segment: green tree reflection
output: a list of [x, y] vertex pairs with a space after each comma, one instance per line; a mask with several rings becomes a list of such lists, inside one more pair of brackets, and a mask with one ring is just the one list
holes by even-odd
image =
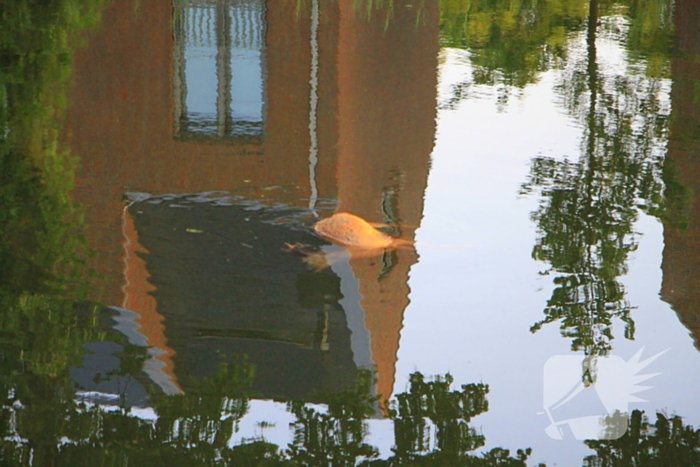
[[[411, 374], [409, 391], [398, 395], [389, 411], [389, 417], [394, 423], [396, 445], [389, 459], [378, 459], [379, 449], [366, 442], [368, 418], [378, 415], [377, 397], [372, 396], [373, 373], [360, 370], [356, 384], [341, 393], [325, 396], [324, 409], [298, 401], [288, 402], [288, 410], [297, 417], [293, 425], [293, 440], [285, 450], [260, 438], [234, 447], [229, 442], [239, 422], [248, 410], [254, 367], [246, 362], [234, 362], [220, 367], [216, 374], [199, 382], [189, 394], [177, 396], [153, 395], [152, 403], [155, 419], [136, 417], [127, 410], [105, 411], [100, 406], [72, 401], [69, 389], [59, 398], [49, 396], [52, 391], [55, 395], [55, 381], [45, 378], [33, 379], [28, 393], [12, 392], [12, 398], [3, 401], [0, 420], [3, 439], [0, 443], [0, 459], [16, 465], [61, 465], [80, 466], [137, 464], [143, 466], [169, 465], [176, 466], [206, 465], [307, 466], [385, 465], [389, 466], [442, 465], [486, 466], [525, 466], [531, 449], [519, 450], [514, 458], [507, 449], [497, 448], [479, 455], [469, 453], [485, 444], [484, 436], [468, 425], [471, 418], [487, 410], [487, 386], [483, 384], [462, 385], [461, 391], [451, 389], [452, 378], [448, 375], [427, 382], [420, 373]], [[32, 401], [46, 396], [46, 404], [37, 405]], [[40, 407], [40, 413], [30, 407]]]
[[618, 279], [626, 273], [628, 255], [638, 247], [634, 225], [640, 210], [659, 215], [662, 209], [662, 165], [667, 135], [669, 107], [664, 101], [666, 83], [663, 78], [633, 72], [619, 73], [610, 65], [601, 66], [597, 51], [599, 36], [605, 37], [614, 18], [600, 17], [596, 0], [590, 3], [589, 22], [582, 61], [571, 60], [564, 71], [558, 88], [567, 111], [578, 120], [584, 131], [580, 158], [577, 162], [541, 157], [533, 158], [530, 176], [523, 186], [522, 193], [540, 192], [540, 207], [532, 216], [538, 227], [538, 234], [532, 258], [551, 264], [545, 274], [555, 274], [554, 283], [556, 287], [544, 311], [545, 318], [532, 327], [533, 333], [547, 323], [559, 321], [563, 335], [572, 339], [572, 349], [582, 351], [587, 355], [605, 355], [611, 348], [613, 319], [617, 318], [625, 322], [625, 338], [634, 339], [634, 324], [624, 288]]
[[[568, 33], [579, 28], [585, 22], [587, 7], [586, 0], [577, 0], [572, 2], [546, 1], [516, 2], [499, 0], [495, 1], [478, 0], [474, 1], [456, 0], [441, 0], [440, 4], [442, 45], [448, 47], [465, 48], [470, 50], [470, 60], [475, 69], [474, 80], [475, 84], [503, 85], [502, 92], [506, 92], [513, 87], [519, 88], [536, 81], [538, 74], [562, 63], [566, 56], [565, 44]], [[502, 94], [500, 98], [505, 99], [508, 95]]]
[[[248, 461], [265, 458], [277, 451], [263, 445], [245, 448], [240, 451], [227, 445], [241, 418], [247, 413], [254, 366], [243, 361], [221, 365], [213, 376], [194, 383], [194, 389], [185, 395], [169, 396], [154, 392], [152, 402], [156, 416], [155, 420], [136, 417], [126, 409], [115, 411], [106, 411], [97, 406], [78, 404], [69, 419], [68, 428], [60, 433], [69, 441], [60, 446], [57, 456], [57, 465], [76, 466], [129, 464], [133, 462], [142, 466], [170, 465], [175, 466], [208, 465], [229, 465], [228, 460], [242, 458]], [[238, 463], [230, 465], [247, 465]], [[265, 465], [256, 463], [248, 465]]]
[[[4, 465], [27, 465], [27, 459], [34, 459], [35, 465], [52, 465], [62, 433], [71, 424], [69, 420], [75, 413], [74, 391], [68, 373], [69, 368], [84, 353], [83, 342], [101, 339], [100, 331], [94, 328], [94, 310], [92, 306], [79, 304], [66, 300], [35, 295], [22, 297], [16, 307], [3, 309], [0, 326], [0, 410], [2, 422], [0, 429], [0, 459], [13, 461]], [[17, 444], [11, 440], [21, 438], [24, 442]]]
[[59, 147], [58, 140], [62, 113], [65, 108], [65, 95], [72, 69], [72, 54], [83, 30], [96, 24], [104, 1], [79, 2], [66, 0], [33, 5], [25, 1], [5, 2], [2, 7], [3, 26], [0, 36], [0, 279], [2, 285], [0, 300], [16, 300], [18, 295], [29, 292], [38, 293], [60, 289], [74, 291], [85, 273], [85, 244], [80, 213], [69, 197], [76, 161], [67, 151]]
[[85, 352], [83, 346], [86, 342], [102, 340], [105, 334], [96, 327], [97, 307], [79, 301], [89, 284], [85, 258], [87, 253], [80, 213], [69, 197], [76, 161], [58, 145], [61, 115], [65, 107], [65, 93], [72, 70], [73, 48], [78, 44], [85, 29], [97, 24], [104, 0], [84, 2], [66, 0], [51, 2], [3, 2], [1, 7], [3, 26], [0, 32], [0, 390], [1, 410], [0, 460], [3, 465], [53, 465], [61, 438], [76, 410], [69, 369]]
[[427, 466], [456, 465], [503, 465], [513, 466], [524, 465], [532, 450], [518, 450], [516, 457], [511, 457], [509, 451], [501, 448], [495, 448], [481, 456], [475, 456], [469, 453], [485, 444], [485, 437], [475, 429], [469, 425], [469, 421], [475, 416], [488, 411], [488, 403], [486, 396], [489, 390], [487, 385], [476, 383], [461, 385], [461, 391], [451, 390], [453, 379], [449, 374], [437, 377], [432, 381], [426, 381], [421, 373], [416, 372], [410, 375], [409, 391], [398, 395], [391, 405], [389, 414], [394, 423], [395, 442], [394, 455], [388, 460], [386, 465], [423, 465]]
[[644, 68], [647, 75], [658, 77], [668, 73], [668, 52], [671, 39], [671, 2], [667, 0], [643, 1], [628, 0], [618, 1], [597, 1], [592, 3], [587, 0], [514, 2], [501, 0], [440, 0], [441, 44], [446, 47], [468, 49], [470, 63], [473, 67], [473, 76], [453, 86], [453, 96], [444, 104], [448, 109], [469, 96], [471, 85], [489, 85], [496, 89], [499, 106], [505, 104], [511, 95], [519, 93], [521, 88], [537, 81], [541, 73], [553, 69], [563, 69], [573, 59], [571, 45], [590, 23], [590, 12], [596, 10], [597, 34], [600, 38], [625, 39], [631, 65]]
[[507, 449], [497, 448], [478, 456], [469, 453], [485, 444], [485, 437], [468, 424], [472, 417], [488, 411], [488, 386], [484, 384], [467, 384], [461, 386], [461, 391], [451, 389], [453, 379], [449, 374], [426, 381], [423, 375], [417, 372], [409, 376], [409, 391], [397, 395], [389, 404], [388, 415], [393, 423], [395, 444], [392, 455], [386, 459], [376, 459], [379, 453], [377, 448], [363, 442], [367, 432], [366, 419], [377, 413], [376, 398], [370, 392], [374, 382], [372, 372], [361, 370], [355, 386], [338, 395], [328, 396], [328, 411], [320, 411], [301, 402], [289, 403], [289, 409], [298, 417], [294, 425], [294, 440], [287, 451], [292, 461], [301, 465], [325, 466], [330, 465], [339, 466], [358, 465], [369, 466], [441, 466], [445, 465], [494, 466], [524, 466], [531, 449], [519, 450], [514, 458]]
[[372, 372], [360, 370], [355, 385], [336, 395], [329, 395], [325, 398], [327, 403], [327, 411], [321, 412], [307, 405], [302, 401], [291, 402], [287, 407], [297, 418], [294, 424], [294, 440], [289, 449], [289, 456], [300, 465], [322, 465], [355, 466], [358, 459], [370, 459], [378, 456], [377, 448], [364, 442], [367, 431], [365, 420], [376, 412], [377, 397], [371, 395], [374, 380]]
[[5, 2], [2, 8], [3, 26], [0, 36], [0, 337], [4, 353], [3, 364], [20, 365], [13, 370], [51, 377], [60, 376], [80, 350], [86, 336], [96, 334], [84, 326], [87, 322], [75, 314], [76, 304], [63, 297], [80, 298], [87, 286], [86, 249], [81, 216], [68, 194], [72, 187], [75, 162], [68, 153], [59, 149], [57, 140], [61, 113], [65, 106], [65, 93], [71, 71], [72, 51], [81, 31], [97, 22], [102, 1], [85, 2], [63, 1], [32, 5], [28, 2]]
[[653, 467], [680, 466], [692, 466], [700, 464], [700, 429], [696, 430], [692, 426], [684, 425], [681, 417], [676, 415], [669, 417], [662, 413], [656, 412], [656, 422], [652, 424], [648, 420], [643, 411], [634, 410], [630, 416], [628, 429], [625, 435], [615, 440], [587, 440], [584, 444], [596, 451], [595, 455], [587, 456], [584, 460], [583, 467], [622, 467], [645, 466]]

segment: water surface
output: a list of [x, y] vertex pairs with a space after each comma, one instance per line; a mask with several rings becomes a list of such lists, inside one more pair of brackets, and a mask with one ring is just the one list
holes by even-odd
[[[700, 12], [690, 1], [532, 3], [490, 2], [293, 2], [177, 0], [146, 5], [129, 0], [64, 2], [42, 7], [15, 3], [3, 16], [0, 118], [2, 123], [0, 210], [3, 245], [0, 250], [2, 441], [0, 460], [9, 465], [603, 465], [698, 465], [700, 423], [696, 236], [696, 154], [699, 148]], [[336, 212], [350, 212], [380, 225], [387, 234], [414, 241], [416, 246], [365, 254], [331, 245], [313, 232], [313, 223]]]

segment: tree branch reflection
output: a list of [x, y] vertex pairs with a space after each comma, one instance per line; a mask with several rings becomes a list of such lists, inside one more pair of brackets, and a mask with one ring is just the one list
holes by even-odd
[[540, 156], [533, 158], [530, 174], [521, 191], [522, 195], [538, 191], [541, 205], [531, 216], [538, 226], [538, 237], [532, 253], [534, 259], [549, 263], [551, 267], [542, 274], [556, 274], [553, 280], [555, 288], [544, 310], [545, 318], [530, 328], [534, 333], [545, 324], [560, 321], [562, 335], [572, 339], [572, 349], [590, 355], [606, 355], [612, 348], [614, 318], [625, 323], [625, 338], [634, 339], [634, 322], [631, 315], [632, 307], [625, 297], [625, 289], [619, 278], [627, 273], [627, 258], [638, 247], [638, 233], [633, 229], [640, 210], [657, 215], [662, 209], [662, 165], [667, 137], [669, 109], [666, 99], [668, 84], [664, 79], [642, 74], [617, 72], [614, 65], [598, 56], [598, 49], [607, 29], [599, 25], [615, 22], [610, 18], [601, 18], [597, 1], [593, 0], [590, 7], [584, 54], [569, 53], [572, 59], [565, 69], [558, 87], [564, 106], [583, 128], [581, 155], [577, 162]]

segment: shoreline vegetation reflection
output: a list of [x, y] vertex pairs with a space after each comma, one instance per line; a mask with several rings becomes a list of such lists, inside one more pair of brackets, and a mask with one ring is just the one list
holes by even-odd
[[[442, 106], [450, 108], [470, 96], [470, 88], [476, 85], [488, 85], [497, 88], [497, 104], [504, 107], [512, 93], [519, 94], [526, 85], [536, 82], [543, 72], [554, 69], [560, 70], [556, 91], [565, 110], [583, 130], [580, 160], [536, 156], [532, 159], [530, 175], [521, 188], [520, 195], [539, 194], [541, 206], [531, 215], [539, 229], [532, 257], [551, 266], [541, 274], [553, 276], [554, 291], [544, 310], [545, 318], [531, 327], [533, 333], [547, 323], [560, 322], [562, 336], [572, 339], [572, 350], [591, 355], [606, 355], [612, 350], [613, 321], [617, 319], [625, 324], [625, 338], [634, 339], [633, 305], [626, 300], [624, 287], [618, 279], [627, 272], [627, 260], [638, 244], [634, 224], [640, 211], [663, 217], [663, 159], [668, 138], [672, 5], [669, 1], [635, 2], [600, 2], [596, 0], [565, 3], [537, 2], [513, 8], [508, 2], [465, 4], [445, 0], [442, 8], [444, 45], [469, 49], [474, 71], [472, 81], [459, 84], [453, 88], [454, 97]], [[624, 64], [604, 62], [599, 53], [601, 47], [619, 49]]]
[[[288, 401], [287, 410], [295, 416], [293, 442], [284, 449], [263, 439], [230, 447], [228, 443], [256, 394], [250, 389], [256, 367], [238, 356], [219, 366], [215, 375], [193, 382], [185, 395], [169, 396], [146, 385], [152, 416], [138, 416], [125, 398], [104, 403], [76, 384], [71, 374], [83, 366], [92, 346], [110, 344], [113, 369], [94, 378], [124, 387], [141, 382], [148, 351], [114, 330], [114, 313], [100, 305], [82, 300], [91, 284], [81, 211], [69, 198], [77, 158], [59, 146], [60, 123], [72, 70], [72, 55], [82, 33], [97, 26], [106, 1], [78, 2], [67, 0], [44, 5], [14, 2], [3, 5], [3, 29], [0, 35], [0, 166], [0, 394], [4, 395], [0, 408], [0, 460], [9, 465], [113, 465], [137, 462], [141, 465], [418, 465], [523, 466], [532, 452], [528, 447], [514, 452], [499, 447], [478, 455], [473, 452], [485, 445], [485, 435], [469, 424], [473, 418], [488, 411], [488, 384], [464, 384], [454, 390], [450, 374], [427, 379], [418, 371], [410, 375], [408, 389], [391, 399], [385, 414], [393, 423], [395, 446], [387, 459], [378, 459], [378, 448], [366, 442], [368, 420], [378, 413], [377, 396], [372, 395], [374, 374], [359, 370], [355, 384], [313, 406], [300, 401]], [[662, 159], [669, 126], [663, 86], [669, 77], [667, 44], [670, 33], [670, 2], [535, 4], [532, 10], [513, 11], [503, 2], [475, 3], [445, 0], [441, 2], [443, 45], [470, 49], [477, 71], [474, 83], [500, 86], [500, 103], [549, 68], [571, 70], [559, 87], [565, 106], [586, 130], [579, 162], [535, 158], [523, 192], [541, 191], [541, 207], [533, 216], [542, 232], [532, 256], [550, 264], [557, 288], [535, 330], [546, 323], [562, 320], [562, 332], [573, 339], [572, 347], [589, 355], [603, 355], [611, 350], [610, 321], [616, 316], [627, 323], [626, 337], [634, 338], [634, 325], [619, 277], [625, 273], [627, 256], [637, 247], [633, 225], [639, 209], [666, 220], [661, 179], [669, 191], [669, 173]], [[585, 441], [597, 453], [584, 459], [584, 466], [631, 465], [690, 465], [698, 459], [700, 431], [682, 423], [681, 416], [657, 413], [654, 424], [636, 409], [631, 415], [628, 434], [615, 441]], [[633, 65], [643, 69], [626, 83], [598, 68], [596, 33], [615, 35], [619, 10], [631, 21], [624, 28]], [[574, 49], [566, 45], [577, 33], [587, 35], [583, 69], [563, 64]], [[455, 89], [455, 102], [468, 97], [469, 82]]]
[[[479, 455], [469, 453], [484, 445], [485, 437], [469, 424], [471, 418], [488, 410], [486, 398], [489, 386], [482, 384], [461, 385], [461, 390], [452, 390], [452, 378], [448, 375], [427, 380], [419, 373], [411, 374], [409, 391], [397, 395], [386, 412], [394, 425], [396, 446], [388, 459], [377, 459], [379, 450], [365, 441], [368, 431], [367, 420], [377, 412], [377, 397], [371, 395], [374, 379], [371, 371], [361, 371], [355, 384], [340, 393], [323, 397], [325, 407], [311, 406], [301, 401], [288, 401], [287, 410], [297, 418], [291, 425], [293, 440], [285, 450], [261, 437], [239, 445], [230, 445], [229, 441], [249, 408], [254, 366], [244, 361], [221, 365], [214, 376], [200, 381], [186, 395], [170, 396], [159, 393], [152, 394], [152, 416], [133, 416], [126, 407], [114, 406], [109, 410], [85, 400], [73, 400], [69, 390], [50, 398], [45, 397], [58, 382], [53, 378], [34, 376], [31, 387], [25, 386], [14, 388], [3, 403], [3, 440], [0, 457], [13, 465], [111, 465], [136, 463], [140, 465], [271, 465], [282, 466], [427, 465], [524, 466], [531, 449], [518, 450], [514, 458], [507, 449], [495, 448]], [[144, 361], [135, 357], [129, 369], [135, 372]], [[129, 367], [122, 359], [122, 367]]]
[[[641, 63], [641, 70], [634, 72], [634, 58], [629, 59], [625, 75], [615, 69], [616, 64], [602, 62], [597, 52], [601, 44], [615, 37], [609, 26], [621, 23], [621, 18], [605, 17], [593, 2], [591, 6], [585, 36], [585, 51], [572, 51], [558, 87], [564, 106], [584, 130], [579, 161], [563, 160], [540, 156], [533, 158], [529, 179], [522, 187], [523, 194], [538, 190], [541, 196], [540, 207], [531, 217], [538, 223], [539, 236], [533, 251], [533, 259], [550, 263], [551, 269], [543, 274], [557, 274], [553, 281], [556, 287], [544, 311], [546, 318], [532, 326], [533, 333], [548, 323], [560, 321], [562, 335], [572, 338], [572, 350], [582, 351], [587, 355], [605, 355], [611, 351], [613, 319], [620, 319], [625, 325], [624, 337], [634, 340], [633, 306], [626, 300], [624, 287], [618, 279], [627, 272], [628, 255], [637, 249], [638, 242], [634, 226], [640, 210], [658, 216], [662, 210], [662, 173], [670, 113], [668, 73], [670, 58], [659, 59], [663, 65]], [[659, 27], [671, 28], [668, 6], [659, 10], [666, 15], [657, 19]]]
[[4, 300], [25, 292], [40, 293], [63, 291], [75, 296], [84, 295], [87, 284], [87, 247], [81, 210], [70, 198], [78, 158], [59, 143], [63, 115], [66, 108], [66, 92], [71, 82], [73, 49], [82, 43], [81, 31], [97, 26], [104, 1], [93, 1], [84, 6], [69, 0], [42, 6], [31, 6], [26, 2], [14, 2], [3, 7], [3, 28], [0, 39], [2, 69], [0, 75], [0, 127], [3, 133], [0, 142], [0, 207], [0, 239], [0, 274]]

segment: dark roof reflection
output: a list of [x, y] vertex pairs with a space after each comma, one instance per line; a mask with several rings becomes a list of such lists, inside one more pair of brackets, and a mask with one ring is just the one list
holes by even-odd
[[356, 368], [350, 343], [350, 333], [341, 305], [340, 280], [330, 269], [319, 272], [310, 271], [297, 256], [284, 251], [285, 243], [301, 243], [318, 246], [323, 242], [304, 228], [305, 211], [282, 207], [266, 207], [231, 198], [185, 197], [164, 196], [144, 199], [133, 203], [129, 209], [138, 233], [138, 242], [149, 252], [141, 255], [146, 263], [159, 313], [164, 316], [167, 342], [174, 351], [173, 360], [178, 381], [186, 392], [190, 376], [198, 379], [214, 374], [217, 365], [231, 357], [245, 355], [256, 367], [253, 389], [263, 397], [313, 399], [313, 394], [338, 391], [355, 381]]

